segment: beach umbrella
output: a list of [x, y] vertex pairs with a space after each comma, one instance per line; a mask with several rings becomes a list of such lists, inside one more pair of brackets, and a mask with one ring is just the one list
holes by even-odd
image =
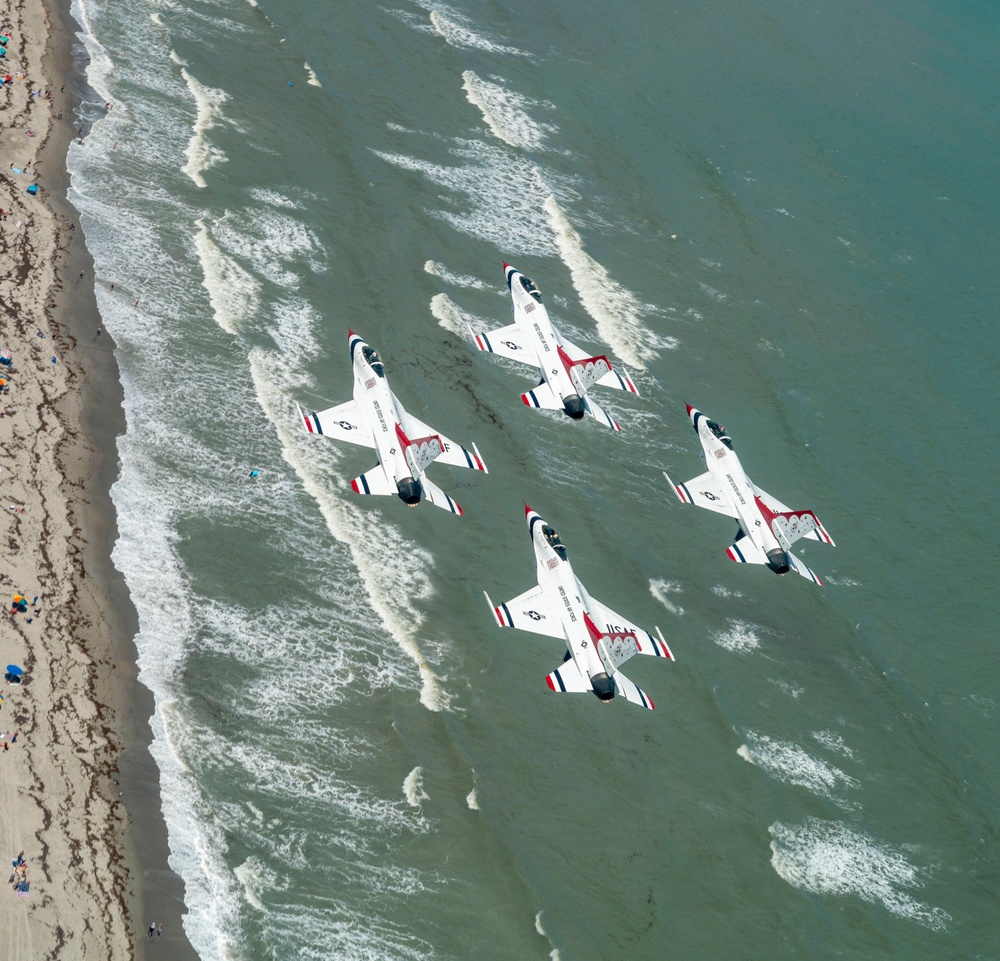
[[8, 674], [14, 677], [18, 677], [22, 676], [24, 672], [22, 667], [12, 664], [8, 664], [6, 670]]
[[6, 349], [0, 350], [0, 364], [7, 366], [11, 366], [12, 362], [12, 354], [10, 350], [5, 348]]

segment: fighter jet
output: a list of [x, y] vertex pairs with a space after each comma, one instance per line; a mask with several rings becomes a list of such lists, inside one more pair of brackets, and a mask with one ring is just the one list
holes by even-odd
[[653, 701], [617, 669], [636, 653], [670, 659], [674, 658], [657, 627], [657, 639], [590, 596], [574, 573], [559, 535], [539, 514], [525, 505], [526, 518], [536, 557], [537, 586], [497, 607], [484, 592], [499, 626], [521, 629], [563, 640], [568, 649], [561, 666], [546, 676], [547, 685], [555, 692], [593, 692], [601, 701], [609, 702], [618, 694], [653, 711]]
[[397, 495], [409, 506], [416, 506], [424, 496], [432, 504], [459, 515], [463, 513], [460, 505], [424, 476], [433, 461], [488, 472], [475, 444], [471, 453], [406, 412], [389, 387], [382, 359], [378, 353], [353, 331], [349, 331], [349, 350], [355, 378], [354, 400], [321, 412], [299, 410], [307, 431], [375, 449], [379, 460], [376, 467], [351, 481], [354, 492], [369, 495]]
[[682, 502], [709, 509], [737, 519], [739, 526], [734, 542], [727, 550], [730, 559], [740, 563], [763, 564], [780, 576], [792, 570], [822, 586], [821, 579], [790, 551], [791, 545], [800, 538], [806, 537], [836, 546], [812, 510], [794, 511], [758, 487], [748, 478], [724, 428], [688, 404], [687, 412], [702, 444], [704, 458], [709, 468], [707, 472], [685, 483], [674, 485], [667, 473], [663, 473]]
[[470, 331], [478, 348], [537, 368], [542, 379], [536, 387], [520, 396], [528, 407], [561, 410], [576, 421], [588, 414], [618, 432], [620, 425], [586, 395], [589, 388], [596, 384], [637, 394], [637, 390], [627, 373], [614, 370], [606, 356], [593, 356], [562, 337], [553, 327], [535, 283], [504, 262], [505, 277], [513, 300], [514, 324], [479, 334]]

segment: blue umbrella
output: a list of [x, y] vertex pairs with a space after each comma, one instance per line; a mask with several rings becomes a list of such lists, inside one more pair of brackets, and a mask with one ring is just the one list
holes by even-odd
[[22, 676], [24, 672], [20, 666], [11, 664], [6, 667], [7, 673], [13, 676], [18, 677]]

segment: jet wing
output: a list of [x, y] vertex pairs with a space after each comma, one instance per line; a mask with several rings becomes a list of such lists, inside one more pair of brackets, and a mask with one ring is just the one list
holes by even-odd
[[665, 471], [664, 476], [674, 489], [675, 493], [682, 502], [705, 508], [733, 518], [738, 519], [738, 514], [731, 506], [730, 501], [713, 475], [709, 471], [685, 483], [675, 485]]
[[487, 468], [474, 443], [471, 452], [460, 445], [449, 439], [405, 410], [397, 402], [397, 408], [400, 412], [405, 432], [410, 437], [423, 437], [436, 436], [442, 445], [443, 451], [434, 459], [434, 463], [442, 463], [454, 466], [470, 468], [488, 473]]
[[512, 627], [542, 635], [565, 640], [565, 636], [559, 616], [558, 610], [546, 596], [540, 587], [537, 586], [498, 606], [494, 606], [488, 595], [485, 595], [500, 626], [505, 627]]
[[[626, 370], [613, 368], [595, 381], [596, 385], [617, 389], [637, 394], [637, 390]], [[573, 362], [586, 361], [590, 356], [588, 352], [568, 340], [562, 339], [562, 347]]]
[[761, 489], [751, 482], [754, 492], [772, 512], [779, 515], [786, 514], [809, 514], [815, 526], [806, 532], [800, 532], [794, 537], [790, 531], [785, 532], [791, 542], [804, 537], [834, 546], [835, 544], [812, 511], [794, 511], [774, 497]]
[[605, 643], [616, 666], [624, 662], [637, 653], [674, 659], [672, 654], [657, 627], [658, 638], [642, 628], [635, 625], [593, 597], [589, 597], [588, 607], [591, 619], [602, 633], [614, 635], [635, 634], [635, 642], [628, 638], [620, 638], [605, 639]]
[[346, 441], [371, 448], [376, 446], [365, 415], [356, 401], [352, 400], [321, 412], [308, 411], [299, 406], [298, 410], [308, 432], [328, 436], [338, 440]]
[[[767, 559], [765, 552], [741, 531], [727, 551], [728, 556], [737, 563], [746, 563], [766, 565]], [[790, 552], [786, 551], [791, 566], [797, 573], [816, 584], [822, 586], [822, 580], [798, 558]]]
[[536, 349], [519, 325], [515, 323], [489, 332], [473, 333], [473, 339], [478, 349], [488, 352], [492, 352], [509, 359], [537, 367], [540, 366]]

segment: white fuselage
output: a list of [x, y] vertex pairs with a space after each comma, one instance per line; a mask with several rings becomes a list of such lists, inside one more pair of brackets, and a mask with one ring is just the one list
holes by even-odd
[[543, 535], [544, 522], [538, 517], [532, 528], [532, 538], [536, 559], [536, 572], [539, 585], [556, 606], [569, 651], [581, 673], [591, 679], [602, 674], [613, 675], [615, 670], [602, 639], [594, 637], [585, 620], [585, 614], [601, 632], [610, 632], [614, 627], [595, 622], [590, 612], [590, 596], [575, 575], [568, 559], [562, 558]]
[[510, 290], [514, 306], [514, 321], [524, 332], [528, 342], [535, 346], [542, 377], [551, 390], [561, 399], [580, 395], [580, 391], [570, 375], [560, 350], [563, 345], [562, 339], [551, 323], [545, 305], [530, 294], [521, 283], [521, 273], [509, 267], [508, 277]]
[[384, 375], [380, 376], [365, 357], [363, 349], [369, 346], [358, 336], [350, 345], [355, 379], [353, 395], [355, 401], [367, 416], [381, 465], [394, 485], [413, 476], [413, 472], [407, 462], [403, 446], [399, 441], [396, 430], [400, 417], [395, 398]]
[[698, 434], [703, 448], [706, 464], [726, 497], [727, 496], [744, 532], [765, 554], [776, 549], [787, 550], [788, 545], [781, 545], [773, 533], [767, 518], [762, 514], [754, 489], [736, 453], [718, 438], [708, 425], [708, 420], [702, 413], [698, 419]]

